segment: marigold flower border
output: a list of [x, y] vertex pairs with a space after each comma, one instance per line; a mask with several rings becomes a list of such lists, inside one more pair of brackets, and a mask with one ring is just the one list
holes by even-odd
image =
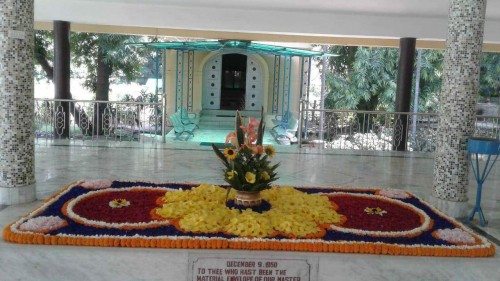
[[[87, 246], [118, 247], [172, 248], [177, 249], [234, 249], [257, 250], [271, 250], [317, 252], [354, 253], [391, 255], [424, 256], [457, 257], [486, 257], [495, 255], [495, 246], [485, 238], [474, 233], [462, 224], [454, 219], [445, 215], [441, 212], [424, 201], [418, 199], [438, 215], [448, 220], [458, 227], [468, 232], [482, 243], [478, 245], [426, 246], [422, 245], [405, 245], [376, 242], [340, 241], [325, 241], [318, 239], [301, 240], [297, 239], [279, 239], [219, 238], [180, 236], [143, 237], [139, 236], [130, 237], [100, 235], [85, 237], [62, 234], [57, 236], [30, 232], [18, 232], [13, 229], [15, 225], [42, 212], [50, 204], [82, 181], [75, 181], [66, 186], [60, 191], [44, 201], [43, 204], [28, 214], [8, 225], [3, 231], [3, 239], [10, 242], [25, 244], [62, 245]], [[344, 190], [374, 190], [375, 188], [360, 189], [349, 187]], [[413, 193], [408, 192], [411, 196], [418, 198]], [[315, 189], [322, 189], [320, 186]]]

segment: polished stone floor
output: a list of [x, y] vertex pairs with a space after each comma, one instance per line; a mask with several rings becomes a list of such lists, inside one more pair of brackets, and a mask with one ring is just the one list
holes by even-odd
[[[170, 144], [166, 146], [156, 145], [149, 147], [98, 147], [36, 145], [36, 165], [37, 195], [39, 199], [47, 198], [62, 187], [77, 179], [93, 178], [158, 181], [223, 183], [219, 175], [221, 167], [209, 147]], [[7, 243], [2, 240], [0, 244], [0, 281], [19, 280], [187, 280], [187, 257], [194, 253], [231, 253], [231, 251], [205, 251], [154, 249], [141, 249], [20, 245]], [[281, 163], [278, 184], [302, 186], [363, 186], [399, 188], [410, 191], [425, 199], [429, 198], [432, 188], [433, 157], [429, 154], [421, 154], [386, 152], [325, 151], [308, 148], [298, 149], [290, 147], [279, 152], [275, 158]], [[498, 254], [494, 257], [477, 259], [382, 256], [349, 254], [287, 253], [266, 251], [257, 253], [263, 257], [311, 257], [319, 257], [319, 280], [500, 280], [500, 259]], [[478, 229], [485, 232], [494, 239], [500, 239], [500, 164], [494, 168], [484, 187], [483, 206], [489, 225]], [[38, 206], [39, 202], [6, 207], [0, 205], [0, 225], [2, 229], [9, 223]], [[471, 175], [469, 203], [471, 209], [475, 198], [475, 185]], [[241, 250], [233, 253], [241, 255]]]
[[[175, 137], [175, 133], [172, 129], [166, 136], [168, 142], [182, 142], [186, 137], [190, 143], [200, 143], [204, 142], [211, 143], [220, 143], [225, 141], [226, 135], [233, 129], [229, 128], [222, 128], [218, 129], [210, 128], [205, 128], [201, 127], [193, 131], [194, 136], [187, 138], [189, 136], [186, 133], [179, 138], [183, 140], [176, 140]], [[265, 132], [263, 140], [263, 144], [270, 144], [275, 145], [277, 144], [273, 136], [269, 132]]]

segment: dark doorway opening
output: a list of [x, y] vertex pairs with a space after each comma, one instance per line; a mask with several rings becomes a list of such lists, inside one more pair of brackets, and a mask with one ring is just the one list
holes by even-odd
[[220, 108], [224, 110], [244, 110], [245, 108], [246, 73], [247, 63], [247, 56], [239, 54], [227, 54], [222, 56], [222, 80]]

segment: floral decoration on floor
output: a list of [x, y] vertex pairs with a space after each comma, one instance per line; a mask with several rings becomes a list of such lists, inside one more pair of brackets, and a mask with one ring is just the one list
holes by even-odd
[[[270, 207], [263, 211], [234, 208], [226, 203], [226, 188], [209, 184], [185, 184], [92, 180], [74, 182], [44, 202], [40, 207], [6, 227], [3, 232], [3, 237], [6, 241], [28, 244], [98, 246], [208, 249], [247, 249], [404, 255], [482, 257], [495, 255], [495, 248], [492, 243], [455, 220], [443, 214], [409, 192], [405, 191], [375, 188], [336, 188], [274, 187], [261, 192], [263, 199]], [[233, 190], [229, 195], [230, 200], [235, 195]]]
[[[293, 238], [320, 237], [324, 236], [326, 227], [330, 224], [340, 223], [340, 216], [335, 211], [328, 197], [317, 194], [308, 194], [297, 190], [292, 187], [275, 187], [262, 192], [262, 198], [271, 204], [272, 208], [266, 212], [260, 213], [247, 209], [243, 211], [227, 207], [225, 202], [226, 190], [218, 186], [212, 185], [201, 185], [190, 190], [181, 190], [167, 193], [160, 201], [162, 207], [157, 209], [156, 213], [160, 216], [172, 220], [177, 220], [176, 224], [181, 231], [197, 233], [215, 233], [220, 232], [241, 237], [272, 237], [280, 234], [284, 236]], [[234, 193], [230, 193], [229, 200], [234, 198]]]

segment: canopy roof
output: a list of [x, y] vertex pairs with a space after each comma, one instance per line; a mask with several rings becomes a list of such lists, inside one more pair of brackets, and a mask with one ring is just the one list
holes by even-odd
[[214, 52], [227, 50], [240, 49], [244, 50], [248, 53], [252, 53], [264, 55], [296, 56], [303, 57], [311, 57], [334, 56], [334, 55], [325, 53], [308, 50], [270, 45], [255, 43], [248, 41], [226, 40], [219, 41], [201, 41], [179, 42], [161, 42], [139, 43], [130, 44], [133, 46], [160, 49], [187, 50]]

